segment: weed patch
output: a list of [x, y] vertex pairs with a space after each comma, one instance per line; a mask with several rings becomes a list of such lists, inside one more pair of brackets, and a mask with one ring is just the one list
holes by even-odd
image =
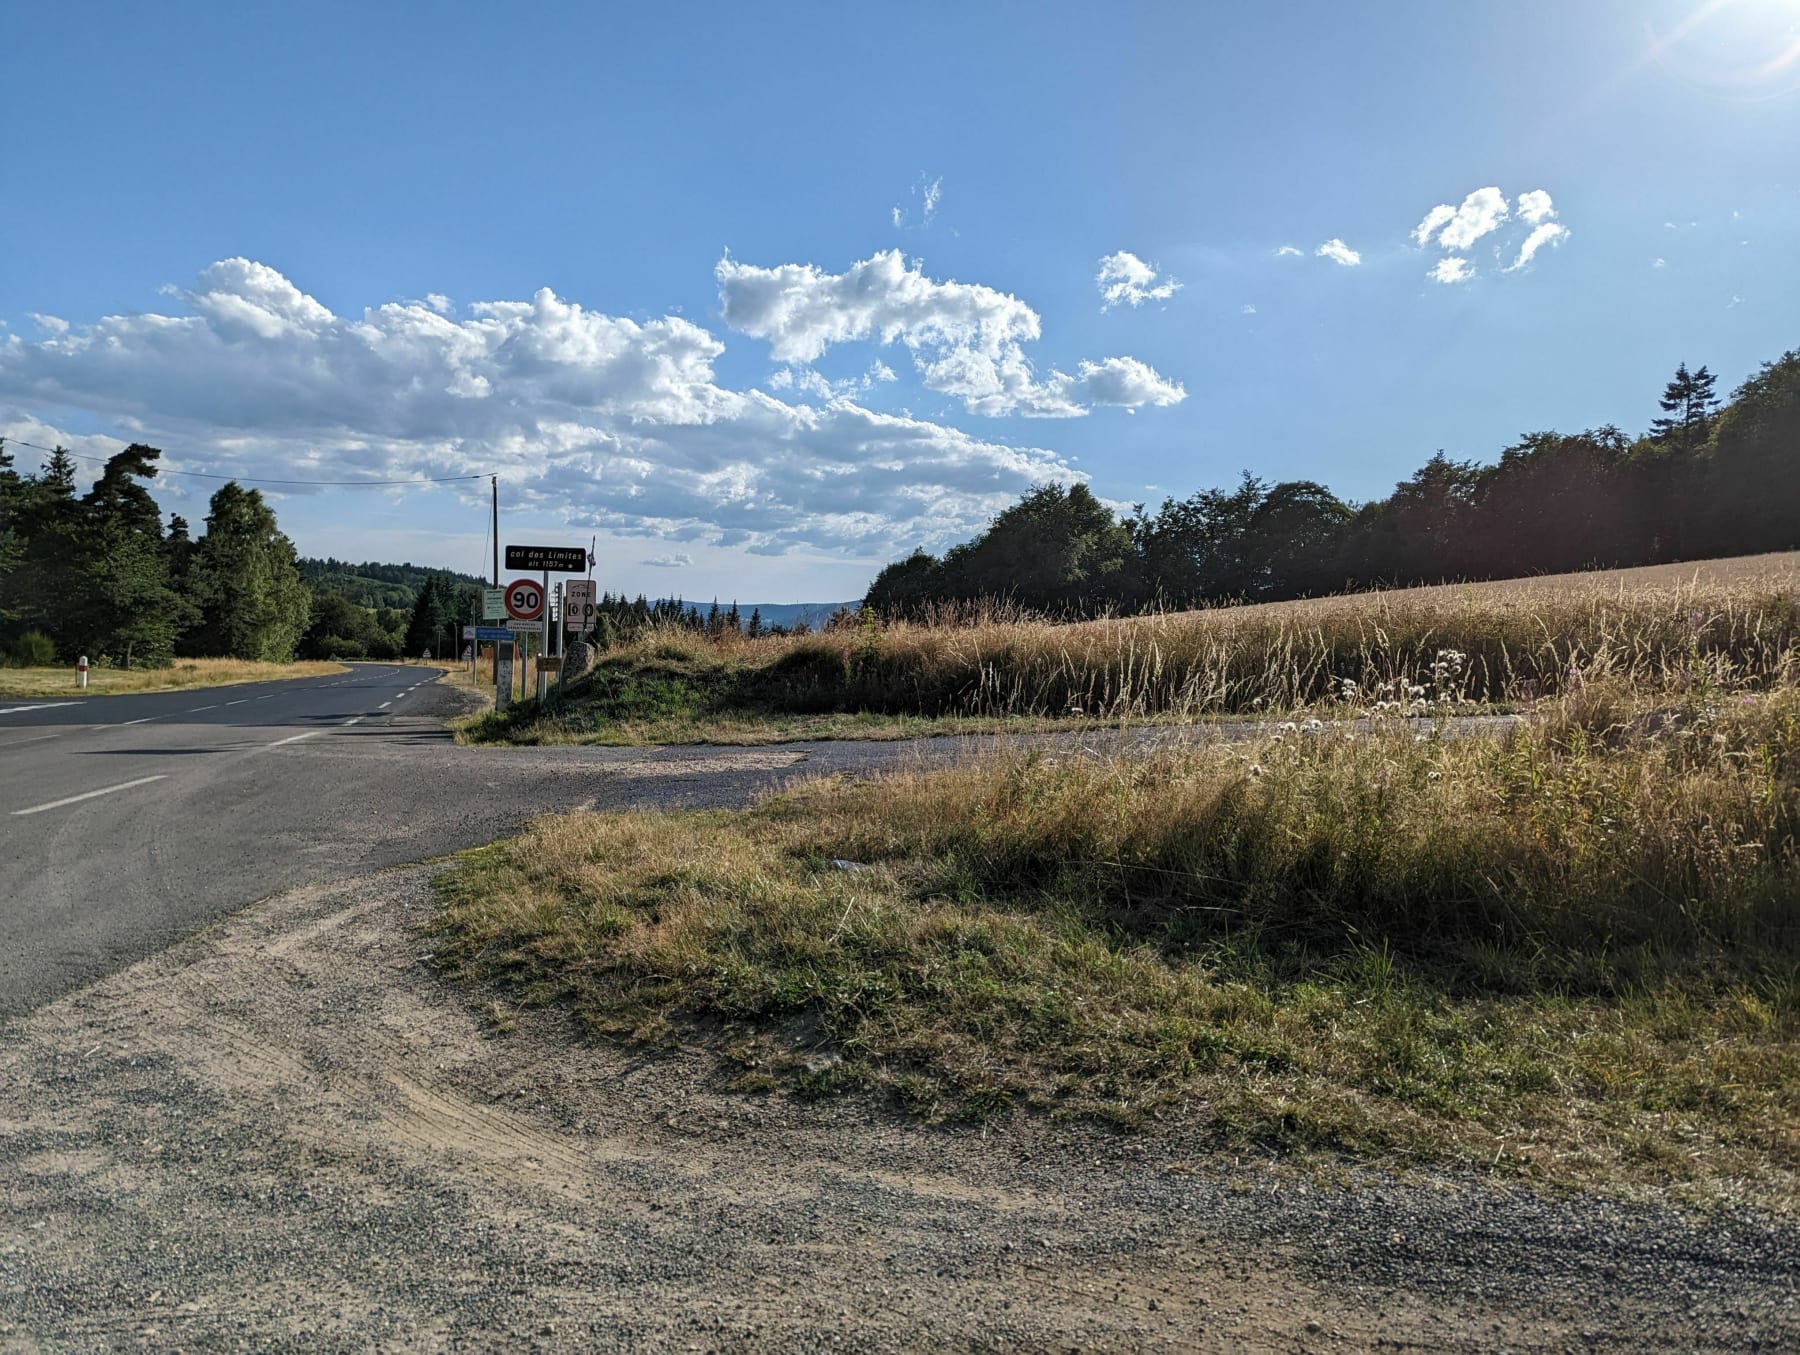
[[806, 784], [744, 812], [558, 816], [466, 860], [443, 879], [442, 954], [465, 977], [500, 986], [512, 1003], [569, 1006], [596, 1038], [708, 1040], [732, 1052], [745, 1091], [877, 1095], [933, 1119], [1037, 1113], [1143, 1126], [1174, 1115], [1230, 1142], [1503, 1167], [1553, 1180], [1673, 1183], [1788, 1202], [1800, 1163], [1800, 692], [1790, 687], [1714, 707], [1700, 728], [1684, 718], [1601, 738], [1578, 703], [1560, 703], [1506, 739], [1439, 742], [1401, 728], [1352, 739], [1297, 727], [1242, 747], [1188, 747], [1130, 759], [1012, 754], [948, 770]]

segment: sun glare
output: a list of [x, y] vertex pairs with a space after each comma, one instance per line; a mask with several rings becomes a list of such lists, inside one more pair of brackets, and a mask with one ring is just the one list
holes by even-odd
[[1671, 27], [1645, 22], [1649, 60], [1690, 87], [1720, 95], [1761, 100], [1800, 90], [1800, 0], [1708, 0]]

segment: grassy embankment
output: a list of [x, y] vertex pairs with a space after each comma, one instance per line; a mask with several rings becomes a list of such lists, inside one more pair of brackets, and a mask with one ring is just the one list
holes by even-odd
[[872, 737], [1197, 720], [1236, 714], [1292, 712], [1331, 703], [1342, 712], [1381, 700], [1413, 700], [1442, 653], [1460, 655], [1455, 695], [1478, 707], [1514, 708], [1563, 691], [1573, 676], [1606, 672], [1631, 683], [1658, 685], [1698, 664], [1725, 663], [1742, 674], [1768, 673], [1800, 633], [1800, 554], [1580, 576], [1424, 589], [1060, 625], [1031, 620], [1000, 620], [977, 625], [857, 627], [804, 637], [710, 640], [682, 631], [653, 632], [606, 654], [597, 668], [544, 709], [532, 701], [466, 721], [460, 736], [473, 743], [762, 743], [804, 738]]
[[59, 698], [84, 695], [121, 695], [320, 676], [347, 671], [345, 664], [331, 661], [300, 661], [282, 664], [225, 659], [188, 659], [160, 669], [91, 668], [86, 693], [78, 689], [73, 665], [16, 668], [0, 667], [0, 698]]
[[[1670, 635], [1663, 608], [1628, 600], [1624, 615], [1541, 597], [1562, 688], [1506, 738], [1449, 741], [1388, 706], [1369, 735], [1298, 723], [1254, 741], [1114, 759], [1013, 753], [947, 771], [803, 784], [744, 813], [579, 814], [540, 821], [521, 838], [471, 855], [444, 882], [441, 955], [509, 1003], [569, 1007], [595, 1038], [701, 1042], [720, 1050], [739, 1090], [877, 1094], [931, 1117], [981, 1117], [1019, 1108], [1133, 1124], [1180, 1121], [1225, 1144], [1336, 1148], [1387, 1161], [1456, 1161], [1558, 1181], [1657, 1184], [1793, 1207], [1800, 1172], [1800, 658], [1791, 611], [1721, 599]], [[1605, 650], [1573, 646], [1554, 627], [1586, 616], [1609, 633]], [[1442, 684], [1428, 663], [1407, 685]], [[1263, 671], [1308, 652], [1282, 647]]]

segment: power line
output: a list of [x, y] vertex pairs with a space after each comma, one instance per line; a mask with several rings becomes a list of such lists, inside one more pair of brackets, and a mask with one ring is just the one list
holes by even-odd
[[[260, 478], [178, 470], [158, 467], [156, 473], [253, 484], [289, 486], [362, 487], [387, 487], [459, 482], [488, 478], [488, 472], [442, 477], [428, 477], [399, 480], [321, 480]], [[0, 437], [0, 446], [10, 444], [52, 454], [59, 450], [73, 459], [105, 464], [110, 458], [75, 453], [67, 449], [51, 448], [9, 437]]]

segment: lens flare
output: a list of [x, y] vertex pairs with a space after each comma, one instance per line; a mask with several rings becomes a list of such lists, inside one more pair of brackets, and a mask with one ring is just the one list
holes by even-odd
[[1672, 77], [1697, 90], [1731, 98], [1759, 101], [1800, 91], [1800, 5], [1790, 0], [1709, 0], [1678, 23], [1662, 31], [1647, 21], [1645, 27], [1649, 60]]

